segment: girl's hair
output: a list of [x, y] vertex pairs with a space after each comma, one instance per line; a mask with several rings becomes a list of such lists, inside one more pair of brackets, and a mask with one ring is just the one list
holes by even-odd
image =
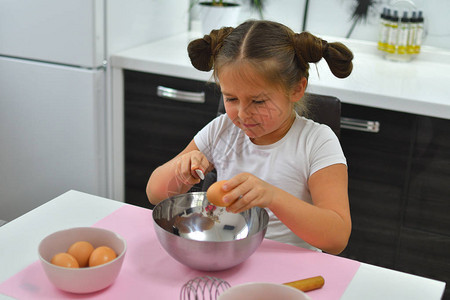
[[329, 43], [307, 32], [295, 33], [289, 28], [279, 23], [264, 20], [260, 21], [250, 20], [234, 28], [230, 27], [224, 27], [217, 30], [213, 30], [202, 38], [194, 40], [188, 45], [188, 53], [192, 64], [197, 70], [208, 71], [212, 70], [217, 83], [220, 71], [223, 67], [231, 64], [245, 62], [253, 66], [257, 72], [265, 78], [269, 84], [274, 84], [282, 88], [286, 91], [290, 91], [304, 77], [308, 80], [309, 72], [309, 63], [317, 63], [324, 57], [331, 71], [336, 77], [343, 78], [349, 76], [352, 70], [352, 64], [353, 54], [346, 46], [339, 42]]

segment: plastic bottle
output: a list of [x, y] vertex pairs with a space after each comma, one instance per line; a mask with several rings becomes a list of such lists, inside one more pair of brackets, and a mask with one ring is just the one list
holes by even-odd
[[380, 26], [379, 30], [378, 49], [381, 51], [386, 51], [388, 42], [389, 32], [389, 25], [390, 11], [391, 10], [386, 7], [384, 7], [382, 12], [380, 16]]
[[415, 43], [417, 32], [417, 15], [416, 11], [413, 11], [412, 13], [412, 17], [410, 18], [410, 22], [408, 38], [407, 53], [409, 55], [413, 55], [415, 52]]
[[407, 55], [407, 53], [408, 38], [410, 21], [408, 17], [408, 12], [404, 10], [402, 18], [400, 20], [398, 31], [397, 50], [396, 54], [400, 55], [405, 56]]
[[422, 11], [419, 11], [418, 14], [417, 23], [416, 36], [414, 46], [414, 52], [415, 54], [419, 54], [420, 53], [421, 45], [423, 41], [424, 27], [424, 20], [423, 16]]
[[393, 15], [390, 19], [389, 26], [390, 27], [389, 31], [389, 35], [387, 49], [386, 51], [389, 53], [395, 53], [396, 51], [398, 35], [398, 25], [399, 19], [397, 10], [394, 10]]

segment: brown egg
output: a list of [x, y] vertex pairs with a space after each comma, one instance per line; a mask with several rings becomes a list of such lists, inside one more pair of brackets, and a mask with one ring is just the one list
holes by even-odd
[[94, 249], [94, 248], [91, 243], [90, 243], [86, 241], [80, 241], [71, 245], [68, 250], [67, 253], [72, 255], [77, 260], [80, 267], [84, 267], [88, 266], [89, 258]]
[[89, 260], [89, 267], [91, 267], [101, 265], [113, 260], [117, 257], [116, 252], [115, 254], [114, 250], [106, 246], [101, 246], [94, 249], [94, 250], [91, 254]]
[[72, 268], [79, 268], [79, 265], [76, 259], [71, 255], [67, 253], [59, 253], [55, 255], [54, 255], [51, 261], [52, 264], [63, 267]]
[[232, 203], [225, 203], [222, 199], [227, 192], [225, 192], [222, 188], [226, 180], [222, 180], [216, 182], [209, 187], [206, 194], [208, 201], [217, 206], [223, 207], [227, 207]]

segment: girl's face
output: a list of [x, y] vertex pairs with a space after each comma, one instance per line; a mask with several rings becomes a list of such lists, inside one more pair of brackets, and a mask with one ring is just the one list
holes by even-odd
[[265, 80], [248, 65], [238, 66], [227, 66], [222, 69], [218, 76], [222, 93], [224, 98], [224, 104], [227, 115], [233, 122], [237, 126], [244, 131], [254, 144], [264, 145], [271, 144], [279, 140], [287, 133], [295, 119], [295, 114], [293, 108], [294, 102], [300, 100], [304, 93], [306, 86], [306, 80], [304, 77], [295, 89], [287, 95], [284, 91], [272, 84], [268, 84]]

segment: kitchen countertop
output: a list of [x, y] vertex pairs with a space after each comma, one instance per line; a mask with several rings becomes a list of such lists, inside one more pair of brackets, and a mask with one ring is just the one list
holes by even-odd
[[[149, 288], [157, 299], [176, 299], [182, 284], [195, 276], [205, 276], [204, 272], [192, 270], [178, 263], [161, 248], [152, 227], [151, 211], [120, 202], [75, 191], [69, 191], [18, 218], [0, 227], [0, 286], [0, 299], [12, 299], [1, 292], [8, 291], [8, 295], [22, 295], [24, 299], [49, 299], [53, 294], [68, 295], [59, 293], [47, 282], [39, 264], [37, 250], [40, 241], [50, 233], [67, 228], [98, 225], [116, 232], [126, 238], [128, 246], [126, 260], [119, 276], [113, 286], [103, 291], [92, 295], [97, 299], [123, 299], [125, 294], [134, 299], [133, 295], [148, 295]], [[336, 274], [341, 277], [348, 273], [348, 263], [353, 265], [355, 261], [307, 250], [268, 240], [264, 240], [258, 250], [244, 263], [242, 268], [238, 266], [232, 269], [214, 273], [213, 275], [228, 281], [233, 285], [254, 280], [273, 282], [283, 281], [284, 275], [291, 273], [295, 276], [301, 276], [310, 264], [315, 272], [319, 272], [319, 266], [330, 274], [326, 276], [324, 288], [310, 293], [313, 299], [335, 299], [323, 295], [334, 294], [334, 289], [343, 289], [342, 299], [441, 299], [445, 286], [443, 282], [362, 263], [354, 271], [349, 283], [342, 282], [336, 278]], [[158, 293], [169, 295], [172, 297], [158, 297]], [[276, 254], [277, 259], [266, 259]], [[164, 270], [158, 266], [165, 266]]]
[[[329, 37], [322, 37], [330, 42], [340, 41], [347, 45], [354, 53], [354, 69], [351, 75], [345, 79], [338, 79], [330, 72], [324, 60], [320, 61], [317, 66], [311, 65], [308, 91], [313, 93], [337, 96], [342, 102], [421, 115], [450, 119], [450, 51], [428, 47], [423, 47], [422, 51], [417, 58], [409, 62], [395, 62], [382, 58], [376, 47], [375, 43], [363, 41]], [[206, 81], [211, 80], [212, 72], [202, 72], [197, 70], [191, 65], [186, 49], [189, 42], [201, 35], [197, 33], [187, 32], [181, 34], [126, 50], [111, 56], [111, 64], [113, 68], [140, 71], [190, 79]]]

